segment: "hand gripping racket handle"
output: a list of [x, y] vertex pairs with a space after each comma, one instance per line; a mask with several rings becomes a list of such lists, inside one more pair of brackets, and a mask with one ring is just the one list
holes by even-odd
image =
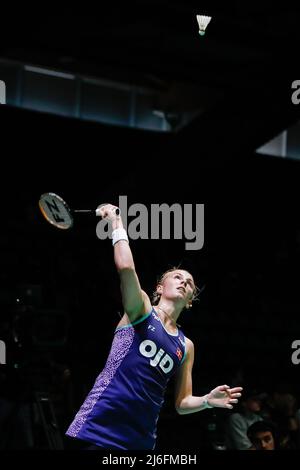
[[[95, 212], [97, 216], [98, 216], [102, 215], [100, 214], [100, 210], [102, 206], [98, 208], [97, 208]], [[121, 212], [119, 208], [116, 208], [115, 211], [115, 213], [117, 216], [120, 215]]]

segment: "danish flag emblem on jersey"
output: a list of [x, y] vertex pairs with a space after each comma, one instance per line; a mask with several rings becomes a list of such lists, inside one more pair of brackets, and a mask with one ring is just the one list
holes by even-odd
[[177, 348], [176, 354], [180, 361], [182, 358], [182, 350], [181, 352], [180, 348]]

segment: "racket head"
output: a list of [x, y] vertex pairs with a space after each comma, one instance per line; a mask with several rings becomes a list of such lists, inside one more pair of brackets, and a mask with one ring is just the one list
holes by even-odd
[[44, 217], [49, 223], [53, 225], [57, 228], [65, 230], [70, 229], [73, 225], [73, 217], [70, 209], [66, 202], [62, 198], [56, 194], [51, 192], [41, 194], [39, 201], [39, 207]]

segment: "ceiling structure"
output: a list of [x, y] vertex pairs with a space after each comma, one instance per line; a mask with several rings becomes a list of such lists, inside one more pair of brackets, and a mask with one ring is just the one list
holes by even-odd
[[[189, 112], [194, 118], [179, 132], [184, 141], [191, 136], [199, 135], [203, 149], [221, 150], [225, 147], [237, 152], [246, 145], [249, 150], [254, 150], [298, 120], [300, 116], [300, 108], [291, 103], [291, 82], [296, 79], [296, 53], [300, 38], [297, 10], [286, 3], [277, 7], [270, 0], [260, 1], [229, 1], [222, 4], [213, 1], [137, 0], [126, 2], [107, 2], [96, 9], [84, 4], [70, 8], [54, 7], [48, 12], [41, 9], [31, 14], [23, 6], [13, 21], [7, 23], [1, 31], [0, 57], [74, 73], [155, 89], [159, 94], [157, 108], [168, 114], [171, 120], [183, 112]], [[196, 14], [213, 16], [205, 36], [199, 36]]]

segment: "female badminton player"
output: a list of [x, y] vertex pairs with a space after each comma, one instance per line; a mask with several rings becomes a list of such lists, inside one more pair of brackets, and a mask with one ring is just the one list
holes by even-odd
[[192, 370], [194, 358], [194, 345], [183, 333], [176, 323], [181, 311], [190, 308], [197, 291], [192, 275], [185, 270], [175, 269], [165, 272], [158, 283], [152, 305], [150, 299], [140, 286], [126, 232], [120, 216], [113, 205], [108, 204], [101, 207], [100, 212], [102, 217], [108, 219], [112, 226], [112, 238], [115, 265], [120, 278], [122, 300], [125, 313], [116, 328], [110, 352], [105, 367], [98, 376], [92, 388], [67, 431], [66, 435], [86, 442], [88, 448], [131, 450], [150, 450], [155, 449], [157, 424], [167, 385], [172, 375], [176, 373], [175, 400], [175, 408], [179, 414], [194, 413], [208, 408], [217, 407], [231, 409], [241, 395], [242, 387], [231, 388], [227, 385], [218, 386], [204, 396], [194, 396], [192, 392]]

